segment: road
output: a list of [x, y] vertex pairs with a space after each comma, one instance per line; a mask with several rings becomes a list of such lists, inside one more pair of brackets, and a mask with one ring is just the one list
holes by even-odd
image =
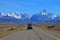
[[39, 29], [34, 27], [33, 30], [24, 30], [16, 32], [8, 36], [1, 39], [0, 40], [60, 40], [60, 39], [50, 34], [43, 31]]

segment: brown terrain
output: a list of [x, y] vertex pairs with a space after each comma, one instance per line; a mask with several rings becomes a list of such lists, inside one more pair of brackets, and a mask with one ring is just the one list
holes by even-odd
[[57, 34], [59, 34], [60, 36], [60, 23], [55, 23], [57, 24], [34, 24], [34, 26], [42, 30], [44, 30], [50, 32]]
[[0, 24], [0, 38], [2, 38], [14, 32], [19, 31], [26, 27], [26, 25], [24, 24]]
[[[14, 33], [14, 32], [22, 30], [28, 26], [25, 24], [0, 24], [0, 38], [2, 38], [9, 35], [10, 34]], [[48, 31], [53, 33], [58, 34], [60, 35], [60, 23], [56, 23], [58, 24], [33, 24], [33, 26], [39, 28], [39, 29]]]

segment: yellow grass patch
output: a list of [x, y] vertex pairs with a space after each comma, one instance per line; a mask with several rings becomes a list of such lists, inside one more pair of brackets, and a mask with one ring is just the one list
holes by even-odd
[[[60, 27], [60, 24], [56, 25], [58, 24], [35, 24], [34, 26], [42, 30], [45, 30], [53, 33], [58, 34], [60, 35], [60, 28], [58, 28], [57, 27], [58, 25]], [[57, 26], [55, 27], [57, 28], [50, 29], [46, 28], [49, 26]]]
[[2, 38], [14, 32], [22, 30], [27, 26], [24, 24], [0, 24], [0, 38]]

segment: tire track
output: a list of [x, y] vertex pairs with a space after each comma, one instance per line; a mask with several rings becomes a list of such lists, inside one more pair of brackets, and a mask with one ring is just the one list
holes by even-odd
[[36, 35], [37, 35], [40, 40], [43, 40], [36, 31], [33, 30]]
[[29, 40], [31, 40], [31, 31], [40, 39], [37, 40], [43, 40], [36, 31], [33, 30], [29, 30]]

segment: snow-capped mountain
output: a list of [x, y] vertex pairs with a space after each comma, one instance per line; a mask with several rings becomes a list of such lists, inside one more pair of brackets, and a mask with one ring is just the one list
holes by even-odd
[[[56, 17], [58, 16], [52, 13], [49, 13], [45, 10], [41, 11], [40, 13], [33, 15], [30, 19], [32, 23], [54, 23], [58, 21], [60, 22], [60, 18], [58, 17]], [[57, 21], [57, 19], [58, 19], [58, 20]]]
[[0, 17], [0, 23], [9, 23], [13, 24], [14, 23], [19, 23], [17, 24], [22, 23], [28, 23], [28, 18], [29, 20], [28, 15], [29, 14], [25, 14], [17, 13], [9, 13], [4, 15], [3, 12]]
[[45, 10], [41, 11], [40, 13], [32, 15], [31, 19], [30, 17], [29, 19], [29, 15], [25, 13], [26, 14], [18, 13], [13, 13], [15, 12], [4, 14], [6, 13], [0, 13], [0, 23], [4, 23], [7, 24], [5, 23], [10, 24], [23, 24], [32, 23], [36, 24], [34, 23], [55, 23], [60, 22], [60, 15], [56, 15], [52, 13], [50, 13]]
[[47, 11], [45, 9], [39, 13], [42, 15], [48, 15]]
[[12, 12], [14, 13], [7, 13], [9, 14], [1, 13], [0, 17], [1, 15], [3, 17], [4, 16], [8, 16], [13, 17], [19, 19], [28, 19], [29, 18], [28, 14], [26, 14], [16, 13]]
[[59, 15], [55, 17], [54, 21], [57, 23], [58, 22], [59, 24], [60, 20], [60, 16]]
[[52, 15], [50, 18], [54, 19], [57, 18], [57, 15]]
[[8, 16], [13, 17], [19, 19], [21, 19], [21, 15], [16, 13], [11, 13], [7, 14]]

